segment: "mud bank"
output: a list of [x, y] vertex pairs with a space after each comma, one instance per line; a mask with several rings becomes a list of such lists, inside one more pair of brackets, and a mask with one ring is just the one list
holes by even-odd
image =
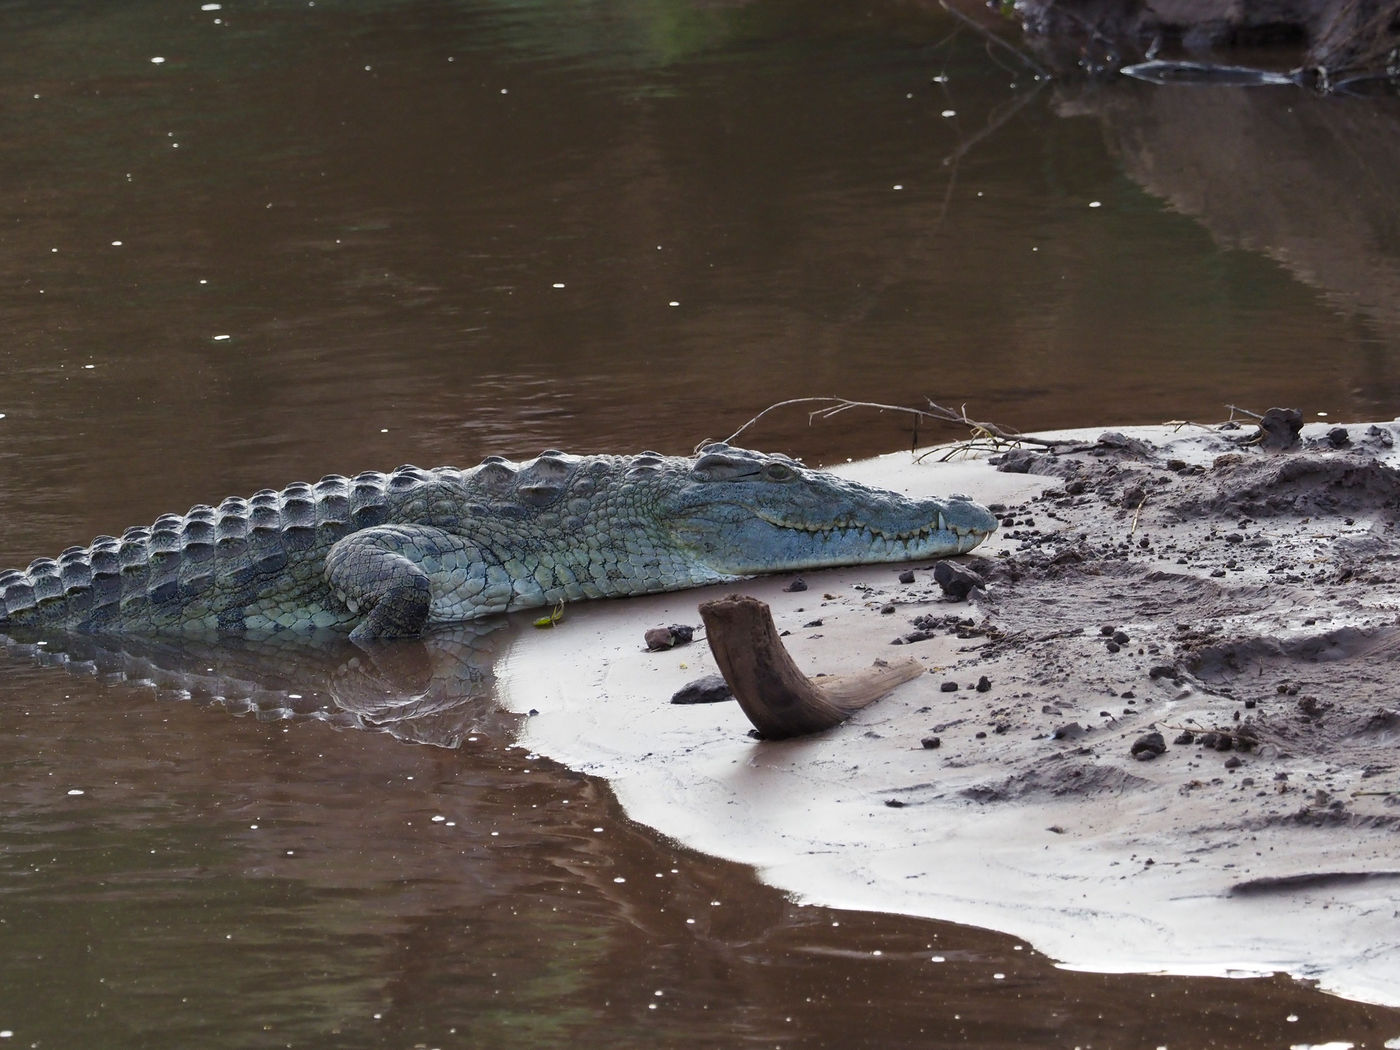
[[840, 467], [843, 474], [912, 493], [962, 491], [1000, 509], [1001, 530], [964, 563], [985, 581], [961, 602], [944, 595], [928, 565], [876, 567], [805, 574], [806, 590], [790, 590], [791, 577], [756, 579], [741, 589], [769, 603], [794, 659], [807, 674], [848, 672], [880, 659], [917, 657], [929, 670], [835, 730], [790, 742], [757, 742], [736, 703], [672, 705], [674, 692], [716, 668], [703, 640], [662, 653], [645, 652], [642, 633], [655, 625], [699, 622], [695, 607], [721, 589], [575, 607], [561, 628], [520, 638], [498, 668], [505, 703], [526, 718], [523, 744], [609, 781], [632, 817], [690, 846], [756, 866], [763, 879], [809, 902], [930, 916], [1012, 932], [1072, 968], [1206, 974], [1290, 973], [1349, 997], [1400, 1005], [1400, 712], [1400, 538], [1394, 526], [1400, 495], [1395, 425], [1304, 428], [1302, 445], [1284, 453], [1242, 443], [1255, 429], [1158, 428], [1060, 433], [1058, 451], [885, 458]]

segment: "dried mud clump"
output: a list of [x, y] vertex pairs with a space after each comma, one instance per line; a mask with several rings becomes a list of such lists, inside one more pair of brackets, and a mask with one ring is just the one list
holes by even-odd
[[1054, 756], [1043, 762], [1038, 768], [1016, 773], [996, 782], [972, 786], [960, 791], [963, 796], [979, 803], [1005, 802], [1035, 796], [1047, 796], [1056, 798], [1079, 797], [1096, 797], [1106, 794], [1117, 794], [1145, 786], [1147, 781], [1115, 766], [1090, 763], [1067, 756]]
[[1374, 460], [1331, 455], [1302, 454], [1278, 460], [1241, 459], [1223, 463], [1212, 473], [1210, 491], [1198, 499], [1177, 504], [1182, 515], [1202, 513], [1259, 518], [1286, 515], [1301, 517], [1382, 509], [1400, 510], [1400, 471]]

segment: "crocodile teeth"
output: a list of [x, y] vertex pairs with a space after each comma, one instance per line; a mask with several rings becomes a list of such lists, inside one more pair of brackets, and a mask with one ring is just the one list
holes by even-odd
[[823, 524], [795, 523], [771, 521], [775, 526], [822, 537], [847, 537], [853, 533], [871, 538], [904, 544], [912, 540], [926, 538], [935, 533], [952, 532], [958, 535], [965, 535], [972, 531], [963, 529], [949, 523], [942, 513], [938, 512], [933, 522], [908, 531], [888, 533], [868, 525], [841, 520]]

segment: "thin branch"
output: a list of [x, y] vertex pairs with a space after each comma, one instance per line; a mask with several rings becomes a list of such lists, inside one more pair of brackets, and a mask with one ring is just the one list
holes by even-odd
[[1025, 52], [1004, 40], [961, 12], [956, 10], [945, 0], [939, 0], [940, 6], [950, 15], [984, 37], [990, 42], [999, 46], [1009, 52], [1039, 76], [1047, 79], [1051, 78], [1049, 72], [1039, 65]]
[[1028, 436], [1015, 431], [1008, 431], [995, 424], [971, 419], [967, 416], [965, 404], [956, 412], [928, 399], [929, 411], [919, 411], [920, 416], [964, 425], [970, 428], [973, 437], [967, 442], [962, 443], [944, 453], [942, 459], [945, 461], [955, 454], [978, 450], [999, 451], [1008, 446], [1031, 445], [1047, 449], [1059, 449], [1071, 442]]
[[1256, 413], [1233, 404], [1227, 404], [1225, 407], [1230, 410], [1231, 416], [1229, 421], [1233, 422], [1235, 413], [1239, 413], [1253, 419], [1262, 421], [1263, 415]]
[[[798, 405], [817, 405], [808, 411], [809, 426], [814, 420], [826, 420], [853, 409], [867, 409], [908, 414], [913, 417], [913, 441], [917, 449], [919, 424], [925, 420], [955, 424], [968, 428], [971, 436], [965, 441], [928, 450], [919, 459], [937, 453], [942, 461], [972, 451], [1004, 451], [1008, 448], [1027, 447], [1060, 453], [1085, 452], [1098, 446], [1098, 442], [1037, 437], [1001, 427], [994, 423], [973, 419], [967, 413], [965, 404], [954, 410], [926, 398], [926, 408], [875, 402], [859, 401], [833, 396], [810, 396], [785, 400], [770, 405], [749, 419], [723, 442], [732, 443], [761, 419], [777, 409]], [[1231, 412], [1230, 423], [1236, 422], [1235, 413], [1261, 420], [1265, 417], [1233, 405], [1227, 405]], [[1202, 424], [1189, 421], [1172, 420], [1163, 425], [1179, 429], [1187, 426], [1210, 427], [1224, 424]], [[1257, 434], [1236, 444], [1253, 444], [1262, 440], [1264, 431], [1261, 425]]]
[[[856, 404], [843, 398], [812, 396], [785, 400], [770, 405], [752, 417], [727, 438], [723, 442], [729, 445], [744, 432], [769, 413], [781, 408], [799, 404], [825, 403], [829, 405], [835, 403], [838, 407], [834, 409], [817, 410], [809, 413], [809, 425], [813, 417], [834, 414]], [[912, 411], [898, 406], [873, 405], [869, 407], [896, 409], [902, 411]]]
[[762, 418], [776, 409], [802, 404], [818, 404], [822, 406], [808, 412], [809, 424], [816, 419], [825, 420], [853, 409], [862, 408], [905, 413], [914, 416], [916, 423], [925, 419], [955, 423], [968, 427], [972, 432], [972, 440], [967, 447], [976, 446], [996, 449], [1011, 445], [1029, 444], [1049, 449], [1061, 447], [1072, 442], [1037, 438], [1006, 430], [996, 424], [974, 420], [967, 416], [965, 404], [959, 411], [950, 410], [928, 399], [928, 409], [920, 409], [907, 406], [853, 400], [837, 397], [818, 397], [814, 396], [784, 400], [769, 406], [751, 418], [726, 439], [724, 443], [731, 443]]
[[1148, 499], [1147, 495], [1144, 494], [1135, 511], [1132, 521], [1128, 538], [1131, 539], [1135, 536], [1138, 526], [1141, 513]]
[[989, 117], [985, 127], [962, 143], [952, 152], [942, 159], [941, 164], [947, 166], [955, 164], [983, 140], [992, 135], [1008, 122], [1037, 95], [1044, 84], [1042, 80], [1031, 90], [1005, 102]]

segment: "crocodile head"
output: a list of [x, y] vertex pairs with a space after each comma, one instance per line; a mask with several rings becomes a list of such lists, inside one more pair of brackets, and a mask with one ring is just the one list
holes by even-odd
[[669, 528], [676, 544], [716, 573], [738, 576], [779, 571], [879, 562], [895, 562], [965, 553], [986, 538], [997, 527], [997, 519], [987, 510], [963, 497], [913, 499], [891, 491], [875, 489], [809, 468], [790, 458], [716, 444], [704, 446], [685, 474], [660, 500], [660, 520]]

